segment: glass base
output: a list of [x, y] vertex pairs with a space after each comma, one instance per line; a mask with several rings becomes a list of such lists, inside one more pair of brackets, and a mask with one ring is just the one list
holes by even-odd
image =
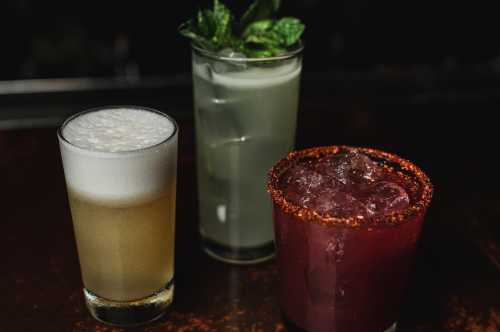
[[84, 294], [87, 308], [95, 319], [105, 324], [119, 326], [132, 326], [141, 325], [158, 319], [164, 314], [166, 309], [173, 302], [174, 286], [173, 280], [168, 283], [166, 287], [151, 296], [138, 300], [127, 302], [119, 302], [106, 299], [100, 297], [88, 290], [84, 288]]
[[[285, 330], [288, 332], [309, 332], [301, 328], [296, 325], [291, 321], [284, 315], [282, 315], [282, 319], [285, 327]], [[395, 332], [396, 330], [397, 322], [394, 322], [389, 328], [382, 332]]]
[[274, 242], [270, 242], [261, 246], [255, 247], [245, 247], [241, 248], [230, 247], [202, 237], [202, 249], [211, 257], [223, 262], [232, 264], [243, 265], [255, 264], [267, 261], [274, 257]]

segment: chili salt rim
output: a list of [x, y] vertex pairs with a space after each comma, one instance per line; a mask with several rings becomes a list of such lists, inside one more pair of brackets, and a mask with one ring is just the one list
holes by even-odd
[[[418, 167], [411, 162], [394, 154], [371, 148], [344, 146], [344, 145], [337, 146], [327, 146], [311, 148], [297, 151], [292, 151], [288, 155], [277, 162], [271, 169], [268, 174], [268, 181], [267, 188], [273, 202], [287, 214], [291, 214], [295, 217], [300, 220], [311, 222], [316, 222], [328, 226], [344, 226], [355, 227], [381, 225], [393, 226], [401, 223], [413, 216], [420, 214], [425, 211], [431, 202], [433, 191], [433, 187], [427, 175]], [[405, 172], [420, 185], [415, 202], [410, 202], [409, 206], [403, 210], [386, 215], [376, 216], [365, 218], [360, 216], [344, 218], [321, 215], [309, 208], [301, 207], [286, 199], [284, 193], [279, 187], [279, 181], [282, 174], [295, 162], [304, 158], [317, 158], [328, 155], [337, 154], [344, 151], [349, 152], [358, 152], [396, 164], [401, 170]]]

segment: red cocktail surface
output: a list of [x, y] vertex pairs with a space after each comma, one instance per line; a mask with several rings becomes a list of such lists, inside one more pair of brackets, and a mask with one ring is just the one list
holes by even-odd
[[311, 332], [382, 332], [390, 328], [397, 320], [399, 308], [425, 212], [431, 200], [432, 187], [428, 178], [420, 169], [408, 161], [391, 154], [371, 149], [332, 146], [293, 152], [275, 165], [269, 174], [268, 188], [274, 205], [275, 237], [280, 279], [280, 302], [284, 316], [298, 327]]

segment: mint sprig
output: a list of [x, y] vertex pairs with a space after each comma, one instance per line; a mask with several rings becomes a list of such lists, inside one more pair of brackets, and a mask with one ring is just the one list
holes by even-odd
[[245, 12], [240, 19], [239, 26], [246, 27], [253, 22], [255, 22], [272, 18], [276, 14], [279, 9], [281, 4], [281, 0], [255, 0], [248, 8]]
[[231, 44], [233, 16], [229, 9], [217, 0], [214, 0], [214, 5], [212, 10], [207, 9], [198, 11], [196, 17], [182, 24], [179, 29], [181, 34], [191, 39], [199, 46], [205, 49], [213, 51], [221, 49], [224, 45]]
[[239, 20], [235, 20], [234, 16], [230, 10], [218, 0], [214, 0], [213, 9], [200, 9], [195, 17], [180, 26], [179, 31], [182, 35], [190, 39], [198, 47], [211, 51], [217, 51], [228, 48], [236, 52], [242, 53], [249, 57], [265, 57], [279, 55], [298, 42], [305, 28], [304, 24], [298, 19], [293, 17], [275, 18], [282, 0], [255, 0], [244, 13]]

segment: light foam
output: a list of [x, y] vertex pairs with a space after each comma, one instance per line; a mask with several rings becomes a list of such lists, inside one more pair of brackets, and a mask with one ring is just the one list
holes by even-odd
[[114, 108], [85, 113], [75, 118], [68, 122], [63, 129], [62, 133], [65, 139], [77, 146], [89, 150], [110, 152], [127, 151], [140, 149], [155, 145], [169, 137], [174, 132], [174, 126], [169, 119], [159, 114], [152, 112], [138, 109], [122, 108]]
[[175, 183], [177, 152], [177, 134], [174, 123], [164, 116], [147, 110], [131, 108], [112, 108], [85, 113], [69, 121], [62, 129], [61, 133], [64, 138], [59, 137], [60, 146], [66, 180], [69, 190], [87, 199], [108, 204], [129, 204], [151, 198], [163, 193], [171, 185]]

